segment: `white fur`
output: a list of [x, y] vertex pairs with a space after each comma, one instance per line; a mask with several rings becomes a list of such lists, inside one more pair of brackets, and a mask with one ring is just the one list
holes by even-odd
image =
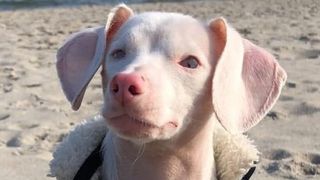
[[103, 157], [102, 174], [103, 179], [108, 179], [117, 180], [118, 178], [118, 174], [116, 160], [116, 155], [117, 157], [116, 151], [117, 153], [116, 148], [114, 144], [114, 135], [112, 132], [108, 132], [106, 135], [106, 136], [103, 141]]
[[[149, 97], [140, 101], [143, 106], [156, 109], [157, 113], [150, 113], [146, 118], [154, 124], [161, 126], [167, 123], [169, 119], [176, 118], [179, 125], [173, 132], [163, 131], [147, 139], [139, 138], [140, 139], [122, 136], [133, 141], [146, 142], [162, 139], [169, 139], [184, 129], [192, 119], [187, 117], [194, 105], [195, 97], [199, 96], [202, 92], [203, 87], [210, 74], [210, 62], [207, 61], [210, 57], [209, 46], [209, 41], [206, 28], [196, 20], [190, 16], [174, 13], [149, 12], [133, 16], [117, 33], [114, 38], [106, 55], [104, 65], [106, 69], [106, 75], [107, 79], [103, 114], [108, 119], [116, 116], [125, 113], [114, 100], [109, 91], [111, 80], [119, 73], [124, 73], [141, 72], [148, 80], [150, 91], [153, 91]], [[177, 65], [184, 54], [197, 56], [202, 64], [200, 68], [194, 73], [185, 72], [182, 68]], [[126, 57], [118, 60], [113, 59], [111, 55], [114, 49], [122, 49], [124, 45], [127, 52]], [[185, 35], [183, 33], [190, 34], [201, 33], [206, 35], [204, 37], [200, 36], [196, 38]], [[111, 125], [107, 126], [113, 131], [117, 132]], [[181, 42], [189, 42], [182, 46]], [[174, 57], [179, 55], [179, 58]]]
[[[57, 148], [54, 153], [53, 159], [50, 164], [51, 173], [50, 175], [55, 177], [59, 180], [71, 180], [74, 176], [84, 161], [104, 137], [108, 133], [104, 141], [107, 145], [109, 150], [115, 148], [111, 143], [109, 134], [110, 132], [106, 131], [105, 121], [100, 115], [91, 120], [85, 121], [79, 125], [72, 131], [70, 133]], [[215, 139], [214, 146], [215, 169], [212, 169], [213, 174], [217, 174], [217, 179], [222, 180], [230, 180], [239, 179], [247, 172], [249, 168], [253, 166], [253, 162], [259, 160], [257, 148], [251, 144], [252, 142], [243, 134], [233, 135], [227, 132], [217, 123], [217, 127], [214, 136]], [[116, 167], [112, 160], [108, 159], [114, 157], [116, 152], [106, 150], [104, 154], [107, 159], [106, 164], [107, 178], [104, 180], [115, 180]], [[96, 180], [102, 177], [101, 167], [91, 180]]]
[[[56, 150], [51, 166], [52, 175], [60, 179], [72, 179], [84, 160], [103, 138], [103, 164], [94, 177], [107, 180], [130, 179], [189, 179], [206, 180], [210, 179], [229, 180], [240, 179], [258, 158], [258, 152], [247, 137], [242, 134], [243, 130], [242, 125], [248, 123], [242, 113], [252, 117], [264, 102], [266, 93], [271, 97], [270, 104], [268, 99], [266, 106], [272, 106], [281, 90], [283, 78], [273, 76], [261, 83], [257, 72], [264, 68], [267, 75], [273, 72], [273, 67], [279, 67], [270, 55], [245, 40], [222, 19], [214, 20], [210, 26], [204, 25], [192, 17], [176, 13], [151, 12], [135, 15], [132, 10], [123, 4], [110, 11], [104, 35], [98, 36], [94, 33], [87, 32], [85, 37], [77, 36], [69, 41], [70, 48], [61, 48], [60, 55], [58, 70], [62, 75], [68, 71], [70, 76], [60, 76], [65, 87], [65, 93], [73, 95], [73, 107], [79, 107], [86, 88], [90, 80], [100, 65], [102, 66], [102, 75], [104, 99], [102, 115], [95, 118], [92, 122], [87, 121], [75, 128]], [[89, 60], [90, 54], [81, 55], [84, 47], [90, 50], [83, 52], [94, 53], [94, 40], [106, 42], [104, 57]], [[265, 91], [272, 81], [274, 85], [270, 93]], [[251, 48], [248, 56], [244, 56], [246, 47]], [[264, 62], [267, 66], [262, 66], [254, 62]], [[255, 90], [258, 85], [263, 92]], [[266, 86], [259, 86], [267, 81]], [[190, 62], [196, 63], [195, 68]], [[79, 93], [74, 93], [74, 87]], [[254, 125], [260, 119], [255, 119]], [[90, 42], [90, 47], [85, 43]]]

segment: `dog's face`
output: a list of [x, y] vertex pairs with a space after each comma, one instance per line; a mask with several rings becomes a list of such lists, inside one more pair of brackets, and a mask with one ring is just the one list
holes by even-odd
[[210, 46], [210, 39], [206, 27], [191, 17], [179, 14], [167, 13], [145, 13], [131, 18], [120, 28], [110, 43], [103, 63], [104, 69], [103, 77], [104, 75], [105, 97], [103, 111], [103, 115], [106, 119], [109, 127], [115, 132], [122, 137], [143, 142], [150, 141], [157, 139], [167, 139], [178, 133], [190, 120], [189, 118], [200, 95], [209, 95], [208, 86], [208, 79], [212, 71]]
[[261, 48], [244, 39], [221, 18], [216, 19], [205, 25], [189, 16], [175, 13], [163, 13], [153, 12], [134, 15], [131, 9], [124, 5], [120, 5], [113, 9], [109, 15], [106, 27], [102, 27], [85, 30], [72, 36], [58, 51], [57, 71], [64, 91], [73, 108], [77, 110], [80, 106], [84, 93], [89, 82], [100, 66], [103, 66], [102, 79], [104, 98], [102, 113], [106, 120], [109, 128], [119, 136], [136, 142], [143, 143], [161, 139], [169, 139], [180, 134], [200, 121], [209, 120], [210, 115], [214, 114], [225, 129], [232, 133], [242, 133], [258, 123], [276, 101], [286, 78], [286, 74], [276, 61], [273, 56]]

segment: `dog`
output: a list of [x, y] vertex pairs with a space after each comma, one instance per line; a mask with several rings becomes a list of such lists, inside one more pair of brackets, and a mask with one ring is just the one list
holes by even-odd
[[[102, 129], [103, 138], [102, 143], [103, 163], [101, 169], [101, 178], [107, 180], [136, 180], [145, 179], [160, 180], [183, 179], [198, 180], [221, 179], [226, 173], [220, 173], [218, 158], [217, 152], [229, 152], [227, 146], [219, 147], [219, 151], [214, 148], [220, 142], [227, 141], [227, 138], [217, 138], [216, 133], [223, 131], [226, 136], [239, 136], [257, 124], [273, 106], [279, 96], [282, 87], [286, 79], [286, 73], [271, 54], [246, 39], [242, 38], [238, 32], [230, 26], [224, 18], [216, 18], [205, 24], [190, 16], [177, 13], [151, 12], [136, 14], [126, 5], [120, 4], [111, 10], [108, 16], [106, 26], [88, 29], [72, 35], [59, 50], [57, 56], [57, 70], [63, 90], [75, 111], [79, 109], [88, 84], [97, 71], [101, 67], [102, 85], [104, 100], [100, 119], [104, 125], [94, 126]], [[230, 153], [228, 162], [223, 162], [226, 169], [231, 168], [239, 155]], [[246, 172], [240, 171], [228, 179], [239, 179]], [[57, 163], [57, 157], [53, 164]]]

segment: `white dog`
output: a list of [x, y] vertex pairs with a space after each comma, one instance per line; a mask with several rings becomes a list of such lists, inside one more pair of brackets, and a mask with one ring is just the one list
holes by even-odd
[[64, 91], [74, 110], [79, 108], [89, 82], [101, 65], [104, 103], [101, 116], [76, 128], [58, 148], [51, 163], [51, 173], [59, 179], [72, 179], [85, 160], [102, 140], [103, 164], [92, 178], [97, 178], [97, 174], [104, 180], [173, 180], [182, 179], [199, 180], [222, 179], [240, 179], [257, 159], [257, 152], [242, 133], [246, 131], [258, 123], [274, 104], [286, 79], [286, 73], [269, 53], [240, 36], [223, 18], [212, 19], [208, 24], [204, 24], [189, 16], [176, 13], [149, 12], [135, 15], [131, 9], [124, 5], [119, 5], [112, 10], [105, 26], [86, 30], [72, 36], [58, 52], [57, 70]]

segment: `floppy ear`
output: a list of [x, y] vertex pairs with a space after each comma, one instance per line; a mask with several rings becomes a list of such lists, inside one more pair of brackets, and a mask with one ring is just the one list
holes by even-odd
[[104, 58], [106, 49], [112, 38], [118, 30], [133, 14], [132, 10], [123, 4], [117, 6], [109, 13], [107, 22], [105, 27], [102, 27], [86, 29], [80, 32], [73, 34], [62, 46], [58, 51], [57, 56], [57, 63], [56, 65], [59, 78], [64, 92], [67, 98], [71, 102], [73, 110], [78, 110], [80, 106], [87, 86], [90, 81], [102, 63]]
[[285, 72], [280, 66], [271, 54], [247, 40], [242, 38], [234, 29], [230, 27], [224, 19], [219, 18], [210, 22], [209, 26], [213, 35], [213, 45], [216, 63], [212, 86], [212, 94], [214, 110], [221, 124], [231, 133], [241, 133], [246, 131], [258, 123], [272, 107], [279, 96], [282, 86], [283, 86], [287, 76]]

